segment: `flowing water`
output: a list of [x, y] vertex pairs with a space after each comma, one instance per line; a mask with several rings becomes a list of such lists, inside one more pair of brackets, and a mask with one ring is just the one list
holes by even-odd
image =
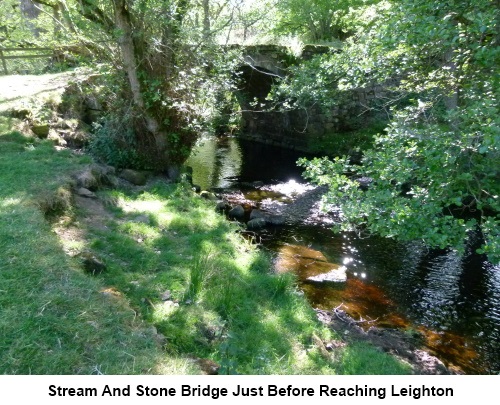
[[[483, 256], [474, 254], [478, 241], [471, 241], [468, 254], [462, 257], [451, 251], [430, 250], [419, 244], [403, 244], [377, 237], [362, 238], [350, 233], [335, 234], [329, 229], [334, 217], [320, 213], [312, 198], [317, 199], [317, 193], [301, 178], [301, 169], [294, 163], [304, 154], [233, 138], [204, 139], [197, 147], [188, 162], [193, 168], [193, 182], [205, 189], [216, 189], [234, 203], [242, 203], [247, 211], [255, 208], [274, 213], [287, 214], [298, 200], [303, 200], [282, 225], [269, 227], [255, 234], [262, 246], [274, 253], [276, 271], [292, 270], [296, 272], [302, 289], [313, 307], [330, 310], [340, 305], [354, 318], [367, 320], [366, 325], [419, 331], [423, 334], [426, 348], [448, 365], [469, 374], [500, 374], [500, 266], [494, 266]], [[332, 272], [345, 275], [342, 282], [315, 282], [310, 278]]]

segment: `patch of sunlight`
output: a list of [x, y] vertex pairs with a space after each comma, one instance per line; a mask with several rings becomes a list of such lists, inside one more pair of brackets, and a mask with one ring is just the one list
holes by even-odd
[[200, 214], [203, 214], [203, 216], [199, 222], [200, 222], [200, 226], [205, 228], [209, 228], [211, 229], [217, 227], [220, 223], [220, 219], [215, 211], [212, 214], [212, 212], [207, 215], [206, 211], [202, 210], [200, 210]]
[[220, 219], [217, 219], [216, 215], [208, 214], [204, 211], [194, 211], [188, 214], [181, 212], [171, 214], [170, 221], [162, 224], [171, 227], [177, 231], [203, 233], [208, 232], [206, 231], [216, 229], [220, 224]]
[[160, 226], [168, 226], [169, 223], [173, 220], [175, 216], [174, 213], [170, 212], [163, 212], [155, 214], [155, 217], [157, 221]]
[[278, 39], [279, 44], [288, 48], [295, 57], [301, 57], [303, 49], [305, 44], [303, 42], [299, 37], [290, 35], [288, 36], [282, 37]]
[[273, 311], [266, 309], [262, 309], [260, 312], [260, 316], [262, 324], [268, 325], [273, 328], [281, 330], [282, 328], [282, 320], [278, 314]]
[[254, 261], [255, 257], [252, 253], [248, 252], [244, 252], [244, 253], [238, 255], [235, 259], [235, 263], [238, 267], [243, 273], [243, 274], [247, 274], [249, 270], [250, 271], [253, 260]]
[[160, 363], [155, 365], [153, 369], [153, 374], [164, 375], [187, 375], [200, 374], [200, 370], [195, 364], [193, 360], [188, 358], [181, 358], [165, 357]]
[[120, 225], [120, 229], [124, 232], [134, 237], [140, 238], [141, 242], [145, 239], [156, 239], [161, 237], [161, 233], [158, 229], [145, 224], [133, 222], [125, 222]]
[[310, 373], [310, 369], [314, 366], [311, 361], [310, 355], [309, 354], [316, 349], [312, 347], [306, 347], [297, 340], [292, 340], [290, 343], [292, 347], [291, 354], [286, 360], [288, 361], [290, 367], [293, 367], [297, 374]]
[[138, 213], [143, 212], [158, 213], [164, 209], [164, 205], [161, 201], [155, 200], [126, 200], [121, 197], [119, 197], [117, 204], [119, 208], [120, 208], [126, 213], [133, 213], [137, 212]]
[[281, 183], [279, 184], [266, 187], [263, 189], [268, 189], [272, 191], [280, 193], [289, 197], [296, 197], [308, 191], [313, 190], [315, 186], [305, 183], [299, 183], [292, 179], [285, 183]]
[[86, 247], [86, 242], [79, 240], [67, 240], [63, 238], [60, 238], [61, 244], [64, 252], [70, 256], [75, 256], [80, 253], [84, 251]]
[[238, 241], [239, 235], [235, 234], [230, 235], [230, 241], [243, 259], [246, 261], [253, 258], [256, 251], [256, 247], [251, 240], [244, 239]]
[[5, 198], [7, 199], [0, 200], [0, 208], [8, 208], [17, 206], [21, 204], [22, 200], [19, 198]]
[[310, 307], [297, 306], [297, 309], [293, 311], [293, 320], [298, 323], [306, 324], [310, 322], [310, 316], [309, 309]]
[[290, 362], [294, 364], [293, 365], [295, 369], [300, 370], [306, 370], [311, 366], [310, 361], [307, 350], [297, 344], [296, 344], [294, 349], [292, 350], [293, 356], [293, 362], [291, 359]]
[[169, 300], [159, 303], [153, 304], [152, 324], [163, 321], [167, 319], [177, 311], [179, 307], [179, 304]]

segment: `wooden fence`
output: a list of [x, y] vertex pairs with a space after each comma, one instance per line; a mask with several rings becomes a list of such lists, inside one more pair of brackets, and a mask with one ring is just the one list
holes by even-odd
[[[7, 66], [7, 60], [18, 59], [24, 59], [45, 58], [49, 58], [53, 56], [53, 49], [49, 48], [0, 48], [0, 59], [2, 63], [3, 70], [5, 75], [8, 75], [9, 73]], [[30, 54], [26, 55], [22, 54], [6, 55], [6, 53], [26, 52], [24, 51], [31, 52], [46, 52], [50, 51], [50, 53], [34, 54]]]

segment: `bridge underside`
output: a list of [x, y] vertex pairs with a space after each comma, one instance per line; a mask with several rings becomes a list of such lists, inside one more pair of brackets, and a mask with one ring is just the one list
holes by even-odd
[[[317, 143], [335, 133], [342, 133], [369, 126], [373, 122], [381, 119], [376, 112], [378, 103], [385, 98], [387, 92], [384, 85], [374, 84], [365, 88], [351, 90], [342, 95], [342, 101], [326, 110], [314, 105], [308, 108], [284, 111], [279, 102], [266, 100], [273, 85], [287, 75], [286, 67], [298, 62], [278, 48], [269, 46], [254, 46], [244, 50], [243, 62], [237, 73], [239, 80], [239, 87], [235, 94], [241, 108], [242, 120], [242, 137], [273, 145], [306, 151], [312, 143]], [[304, 50], [300, 59], [306, 60], [318, 54], [332, 51], [322, 47]]]

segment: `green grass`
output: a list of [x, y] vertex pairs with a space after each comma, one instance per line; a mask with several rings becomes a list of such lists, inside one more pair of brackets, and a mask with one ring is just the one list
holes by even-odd
[[[368, 361], [346, 367], [339, 352], [335, 360], [322, 358], [311, 337], [316, 334], [326, 341], [336, 336], [317, 321], [314, 312], [296, 288], [295, 278], [291, 274], [280, 275], [270, 273], [270, 257], [239, 235], [239, 227], [215, 212], [211, 204], [184, 189], [182, 185], [169, 185], [160, 180], [146, 191], [109, 190], [100, 193], [100, 197], [111, 204], [110, 210], [119, 218], [119, 222], [110, 223], [107, 230], [86, 229], [94, 251], [107, 263], [109, 271], [99, 276], [107, 283], [126, 293], [133, 308], [156, 327], [167, 339], [165, 347], [168, 354], [209, 358], [221, 365], [221, 373], [258, 374], [316, 374], [345, 372], [362, 374], [405, 373], [409, 370], [391, 357], [368, 346], [358, 345], [349, 353], [362, 353]], [[171, 301], [163, 302], [161, 296], [167, 290], [171, 292]], [[149, 225], [134, 220], [139, 216], [149, 218]]]
[[144, 323], [139, 321], [125, 300], [121, 300], [102, 294], [103, 282], [85, 275], [74, 260], [64, 254], [60, 243], [41, 209], [51, 208], [57, 200], [58, 190], [67, 184], [68, 174], [88, 163], [88, 158], [75, 156], [69, 151], [56, 151], [51, 143], [38, 141], [6, 130], [12, 123], [0, 116], [0, 272], [0, 374], [109, 374], [166, 372], [177, 373], [188, 372], [187, 361], [171, 359], [166, 364], [163, 352], [156, 344], [151, 329]]
[[[50, 142], [35, 140], [7, 130], [13, 123], [0, 117], [0, 190], [0, 373], [13, 374], [171, 373], [182, 374], [199, 372], [188, 358], [208, 358], [218, 363], [223, 374], [396, 374], [409, 372], [408, 367], [370, 346], [350, 344], [327, 359], [314, 343], [313, 335], [325, 340], [340, 338], [317, 321], [314, 312], [296, 288], [294, 276], [271, 274], [269, 257], [239, 235], [239, 228], [214, 211], [214, 207], [185, 188], [158, 180], [144, 190], [117, 189], [98, 191], [99, 198], [106, 206], [106, 217], [92, 220], [93, 213], [75, 208], [68, 190], [69, 175], [84, 168], [91, 160], [67, 151], [57, 151]], [[96, 276], [85, 274], [78, 257], [68, 257], [63, 250], [69, 245], [72, 250], [93, 253], [106, 264], [106, 271]], [[66, 218], [66, 225], [81, 230], [82, 240], [60, 241], [51, 226], [62, 213]], [[160, 345], [155, 337], [156, 330], [165, 337]], [[168, 289], [171, 299], [163, 301], [161, 297]]]

